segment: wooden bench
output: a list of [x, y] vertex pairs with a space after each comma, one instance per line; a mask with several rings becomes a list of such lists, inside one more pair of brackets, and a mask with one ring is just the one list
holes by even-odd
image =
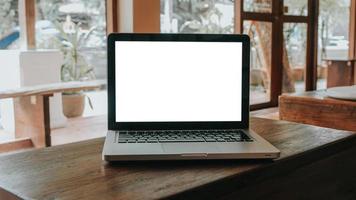
[[0, 99], [10, 98], [14, 98], [15, 127], [15, 138], [25, 138], [30, 139], [35, 148], [51, 146], [50, 128], [49, 99], [54, 93], [69, 92], [98, 89], [106, 84], [106, 81], [100, 80], [94, 80], [96, 81], [76, 82], [67, 82], [26, 87], [4, 91], [0, 91]]
[[319, 126], [352, 131], [356, 131], [356, 101], [341, 100], [327, 97], [325, 90], [318, 90], [320, 91], [315, 91], [281, 95], [279, 98], [279, 115], [281, 120], [285, 120], [295, 122]]

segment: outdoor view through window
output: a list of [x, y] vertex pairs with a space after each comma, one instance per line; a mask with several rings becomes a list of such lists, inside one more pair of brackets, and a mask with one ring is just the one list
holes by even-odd
[[18, 0], [1, 0], [0, 3], [0, 50], [3, 49], [17, 49], [19, 46], [20, 30], [19, 26], [18, 7]]
[[[161, 32], [166, 33], [221, 33], [230, 34], [234, 33], [235, 4], [235, 0], [161, 0]], [[318, 88], [326, 88], [326, 64], [324, 60], [330, 58], [334, 58], [339, 59], [347, 57], [348, 47], [349, 18], [350, 8], [350, 0], [342, 0], [338, 1], [330, 0], [320, 0], [319, 14], [318, 65]], [[248, 34], [251, 39], [251, 104], [268, 102], [270, 98], [270, 81], [271, 57], [272, 23], [268, 22], [248, 20], [243, 20], [243, 33]], [[285, 46], [284, 51], [284, 63], [283, 92], [305, 91], [305, 74], [306, 58], [307, 36], [307, 25], [304, 23], [284, 23], [283, 28], [284, 42]], [[284, 0], [284, 15], [297, 16], [308, 16], [308, 0]], [[243, 10], [246, 12], [267, 13], [272, 13], [272, 0], [244, 0], [244, 6]]]
[[[29, 50], [38, 56], [42, 56], [41, 52], [59, 51], [63, 56], [63, 60], [58, 63], [58, 67], [60, 72], [60, 77], [62, 81], [84, 81], [96, 79], [106, 79], [106, 59], [106, 0], [36, 0], [32, 1], [22, 0], [0, 0], [0, 91], [7, 90], [23, 86], [20, 80], [22, 76], [30, 76], [37, 73], [38, 77], [47, 75], [34, 70], [27, 69], [34, 73], [21, 74], [20, 69], [24, 65], [21, 60], [21, 55]], [[83, 92], [84, 117], [99, 115], [103, 115], [107, 113], [106, 103], [106, 90]], [[10, 132], [14, 129], [14, 111], [11, 99], [0, 100], [0, 133], [3, 130]], [[4, 139], [10, 139], [15, 136], [12, 134], [0, 134], [0, 140]], [[58, 69], [48, 69], [48, 78], [55, 74]], [[32, 21], [35, 29], [34, 34], [27, 29], [25, 25], [31, 29]], [[48, 61], [41, 59], [40, 62], [52, 62], [52, 60]], [[34, 9], [35, 13], [25, 12]], [[28, 41], [34, 42], [34, 45]], [[39, 57], [33, 57], [34, 60]]]
[[[70, 63], [78, 60], [77, 65], [86, 65], [88, 70], [92, 69], [98, 79], [106, 78], [106, 5], [105, 1], [99, 0], [56, 0], [52, 1], [44, 0], [37, 0], [36, 5], [36, 45], [38, 49], [61, 49], [65, 57], [65, 61]], [[64, 79], [71, 79], [70, 76]], [[74, 57], [78, 55], [78, 59]], [[86, 77], [86, 75], [81, 76]]]

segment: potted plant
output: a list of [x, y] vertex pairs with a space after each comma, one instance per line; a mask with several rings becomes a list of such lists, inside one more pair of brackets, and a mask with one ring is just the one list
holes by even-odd
[[[64, 62], [61, 68], [61, 78], [63, 82], [74, 81], [84, 81], [91, 80], [95, 79], [95, 75], [93, 71], [93, 68], [89, 66], [85, 58], [80, 51], [86, 41], [95, 28], [91, 28], [89, 31], [85, 32], [81, 31], [80, 23], [76, 24], [72, 22], [70, 16], [67, 16], [66, 21], [62, 24], [56, 24], [60, 34], [59, 38], [60, 48], [64, 57]], [[68, 117], [77, 117], [82, 116], [84, 110], [85, 102], [85, 97], [88, 98], [89, 104], [92, 109], [92, 104], [90, 100], [82, 91], [78, 92], [62, 93], [63, 109], [64, 115]]]

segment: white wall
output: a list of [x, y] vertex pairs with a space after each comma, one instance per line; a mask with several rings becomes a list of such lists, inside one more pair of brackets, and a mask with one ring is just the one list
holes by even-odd
[[[20, 87], [20, 78], [19, 55], [20, 51], [16, 50], [0, 50], [0, 91], [5, 90], [12, 89]], [[4, 129], [9, 132], [14, 132], [14, 118], [13, 99], [2, 99], [0, 101], [1, 123]]]

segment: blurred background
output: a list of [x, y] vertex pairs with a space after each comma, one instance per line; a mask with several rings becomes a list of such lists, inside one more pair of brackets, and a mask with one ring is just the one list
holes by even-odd
[[[173, 33], [204, 33], [227, 34], [241, 33], [248, 34], [251, 39], [251, 109], [258, 109], [278, 106], [278, 94], [327, 88], [327, 68], [330, 60], [347, 61], [354, 57], [355, 29], [355, 9], [350, 9], [355, 3], [351, 0], [236, 0], [113, 0], [1, 0], [0, 7], [0, 91], [19, 88], [27, 86], [24, 80], [37, 80], [48, 74], [58, 75], [58, 82], [105, 80], [107, 75], [106, 39], [109, 32], [150, 32]], [[93, 121], [97, 122], [98, 129], [105, 129], [106, 101], [106, 86], [101, 86], [95, 90], [84, 90], [79, 93], [83, 96], [83, 112], [73, 117], [66, 116], [66, 125], [53, 128], [52, 135], [54, 145], [103, 136], [105, 132], [95, 134], [91, 133]], [[16, 139], [14, 106], [13, 99], [0, 99], [0, 142]], [[37, 58], [44, 63], [52, 63], [52, 58], [43, 52], [57, 52], [62, 57], [55, 67], [42, 69], [38, 71], [25, 63], [35, 62]], [[25, 52], [35, 53], [28, 57], [24, 56]], [[185, 59], [181, 55], [177, 55], [177, 59]], [[54, 83], [52, 80], [41, 84]], [[70, 136], [64, 132], [73, 132]], [[96, 116], [102, 118], [93, 120]]]

